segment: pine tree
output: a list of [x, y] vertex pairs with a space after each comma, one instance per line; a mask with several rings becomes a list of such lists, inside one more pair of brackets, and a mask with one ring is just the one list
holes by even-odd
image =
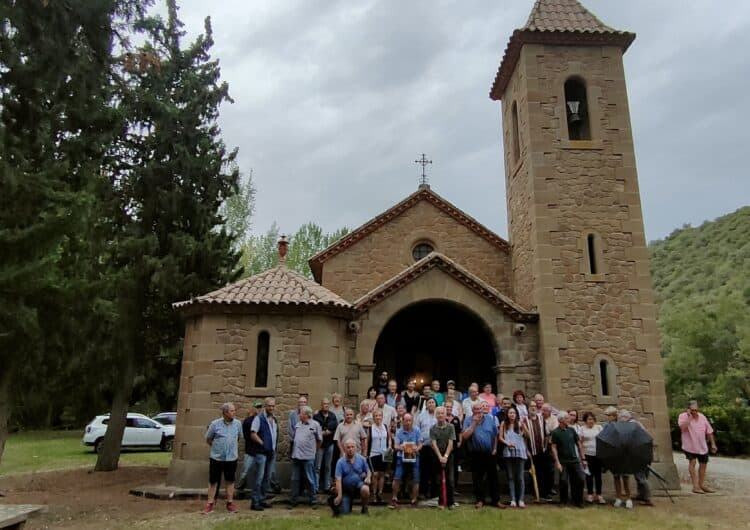
[[108, 222], [104, 263], [109, 265], [111, 312], [98, 361], [106, 368], [112, 393], [111, 417], [95, 469], [107, 471], [117, 468], [127, 409], [135, 389], [166, 377], [177, 379], [179, 367], [179, 346], [184, 326], [171, 304], [216, 288], [237, 277], [238, 254], [232, 250], [234, 238], [224, 229], [220, 206], [238, 190], [239, 171], [235, 164], [236, 150], [229, 152], [221, 140], [217, 120], [221, 103], [230, 100], [227, 83], [221, 83], [218, 63], [208, 54], [213, 44], [210, 20], [206, 18], [205, 33], [184, 49], [180, 42], [185, 33], [174, 0], [169, 0], [167, 20], [158, 16], [145, 18], [136, 26], [144, 32], [145, 43], [137, 52], [125, 57], [117, 105], [127, 124], [119, 141], [112, 146], [108, 189], [101, 199]]
[[31, 0], [2, 2], [0, 9], [0, 363], [0, 458], [7, 438], [7, 424], [12, 404], [11, 384], [22, 380], [21, 375], [46, 366], [51, 351], [59, 345], [70, 327], [66, 322], [71, 283], [63, 266], [70, 242], [77, 239], [91, 202], [90, 187], [99, 172], [103, 145], [107, 145], [111, 115], [107, 107], [109, 87], [106, 78], [112, 41], [112, 15], [119, 8], [115, 0], [51, 2]]

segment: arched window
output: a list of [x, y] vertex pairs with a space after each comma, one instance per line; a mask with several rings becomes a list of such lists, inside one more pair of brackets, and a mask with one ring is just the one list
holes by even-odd
[[518, 162], [520, 155], [519, 119], [518, 116], [517, 102], [513, 101], [511, 112], [512, 116], [512, 136], [511, 140], [512, 146], [512, 159], [514, 163]]
[[257, 349], [255, 379], [255, 387], [263, 388], [268, 386], [269, 353], [269, 345], [270, 339], [268, 331], [263, 331], [258, 334]]
[[591, 372], [593, 381], [592, 392], [598, 404], [617, 404], [618, 400], [618, 393], [617, 378], [618, 370], [617, 366], [611, 357], [605, 353], [600, 353], [595, 356], [591, 365]]
[[598, 249], [596, 248], [597, 244], [595, 235], [592, 233], [587, 234], [587, 254], [589, 269], [590, 274], [598, 274], [599, 267], [597, 262], [598, 258], [597, 251]]
[[604, 359], [600, 359], [599, 364], [601, 395], [604, 396], [610, 396], [609, 385], [608, 365], [609, 365], [608, 361]]
[[586, 94], [586, 88], [582, 80], [575, 78], [571, 78], [564, 83], [565, 99], [568, 134], [569, 140], [591, 140], [591, 131], [589, 120], [588, 104]]
[[418, 261], [425, 257], [432, 252], [433, 252], [434, 248], [430, 243], [423, 242], [418, 244], [414, 247], [412, 251], [412, 255], [415, 261]]

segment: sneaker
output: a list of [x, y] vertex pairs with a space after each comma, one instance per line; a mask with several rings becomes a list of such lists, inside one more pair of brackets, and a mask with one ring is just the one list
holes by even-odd
[[208, 514], [213, 512], [214, 510], [214, 503], [212, 502], [208, 502], [202, 511], [202, 514]]
[[599, 494], [597, 502], [601, 505], [603, 505], [607, 504], [607, 501], [600, 495]]
[[264, 509], [261, 505], [255, 504], [251, 504], [251, 511], [264, 511]]
[[632, 509], [633, 507], [633, 502], [631, 499], [627, 499], [627, 500], [625, 503], [625, 508], [628, 509]]
[[394, 497], [393, 497], [390, 502], [389, 507], [391, 509], [397, 509], [398, 507], [398, 502], [396, 498]]
[[233, 502], [227, 502], [226, 507], [227, 511], [231, 513], [235, 513], [238, 510], [236, 504]]
[[457, 469], [458, 473], [461, 473], [462, 471], [462, 466], [460, 465], [458, 465]]
[[589, 503], [593, 503], [594, 501], [593, 495], [589, 494], [588, 496], [587, 494], [586, 501]]
[[522, 509], [527, 507], [524, 501], [519, 501], [518, 503], [518, 507]]
[[620, 499], [616, 499], [613, 504], [615, 508], [618, 508], [623, 506], [623, 501]]
[[265, 508], [271, 508], [272, 506], [271, 504], [265, 501], [261, 501], [263, 502], [260, 502], [260, 507]]
[[517, 505], [516, 501], [511, 501], [509, 506], [512, 508], [518, 507], [517, 506]]

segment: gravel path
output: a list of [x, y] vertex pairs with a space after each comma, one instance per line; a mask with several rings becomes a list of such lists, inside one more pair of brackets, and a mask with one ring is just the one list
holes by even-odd
[[[711, 487], [726, 495], [735, 495], [746, 496], [750, 490], [750, 459], [742, 459], [710, 456], [707, 473], [707, 481]], [[688, 461], [681, 452], [674, 452], [674, 459], [684, 489], [691, 486], [688, 469]]]

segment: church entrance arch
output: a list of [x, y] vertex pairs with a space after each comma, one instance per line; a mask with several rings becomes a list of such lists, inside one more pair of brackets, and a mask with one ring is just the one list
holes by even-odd
[[374, 352], [375, 375], [385, 370], [403, 387], [409, 379], [416, 380], [418, 388], [437, 378], [441, 383], [441, 390], [446, 390], [446, 381], [453, 379], [461, 391], [465, 392], [470, 383], [496, 382], [494, 367], [498, 362], [493, 336], [481, 318], [464, 306], [445, 300], [428, 300], [415, 303], [400, 310], [387, 322], [377, 340]]

